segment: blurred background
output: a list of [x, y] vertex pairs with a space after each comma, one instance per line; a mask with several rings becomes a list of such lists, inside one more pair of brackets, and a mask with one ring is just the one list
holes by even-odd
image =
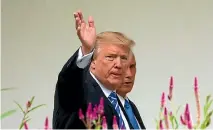
[[[145, 124], [147, 128], [155, 128], [155, 119], [159, 115], [160, 99], [162, 92], [168, 93], [169, 80], [170, 76], [174, 76], [174, 104], [181, 105], [190, 104], [194, 122], [196, 119], [196, 109], [193, 85], [194, 77], [197, 76], [200, 90], [201, 104], [205, 104], [205, 97], [209, 94], [213, 94], [213, 0], [207, 0], [198, 1], [190, 0], [186, 0], [163, 1], [153, 0], [148, 1], [142, 0], [127, 1], [119, 0], [111, 0], [105, 1], [95, 0], [91, 1], [85, 0], [2, 0], [1, 9], [1, 88], [13, 87], [18, 89], [7, 91], [1, 93], [1, 113], [17, 107], [14, 100], [25, 106], [26, 102], [33, 96], [35, 96], [33, 105], [48, 104], [31, 113], [30, 117], [32, 118], [29, 124], [29, 128], [43, 128], [45, 117], [49, 117], [50, 124], [52, 124], [52, 117], [55, 85], [57, 81], [57, 77], [62, 67], [69, 58], [80, 46], [80, 42], [76, 34], [73, 14], [76, 10], [81, 9], [86, 20], [90, 15], [94, 17], [96, 27], [98, 33], [106, 30], [119, 31], [124, 33], [136, 41], [136, 45], [134, 51], [137, 62], [137, 72], [135, 84], [133, 91], [129, 94], [130, 98], [134, 101], [138, 108]], [[20, 110], [9, 117], [1, 120], [1, 128], [5, 129], [9, 128], [14, 129], [18, 128], [23, 116]], [[183, 112], [183, 107], [179, 112]], [[210, 128], [213, 128], [212, 123]]]

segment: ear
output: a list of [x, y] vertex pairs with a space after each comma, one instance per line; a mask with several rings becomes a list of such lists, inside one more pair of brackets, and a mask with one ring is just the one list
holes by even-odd
[[93, 69], [95, 69], [96, 61], [97, 60], [93, 60], [91, 63], [91, 69], [95, 70]]

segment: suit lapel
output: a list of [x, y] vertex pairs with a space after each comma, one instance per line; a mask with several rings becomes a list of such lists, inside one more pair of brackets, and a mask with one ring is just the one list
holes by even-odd
[[87, 77], [88, 81], [85, 82], [90, 82], [94, 88], [97, 93], [98, 99], [95, 99], [99, 101], [102, 96], [104, 99], [104, 114], [107, 120], [107, 122], [111, 122], [112, 123], [108, 123], [112, 125], [113, 118], [114, 114], [117, 118], [117, 122], [119, 122], [119, 117], [113, 106], [106, 96], [105, 95], [104, 93], [98, 84], [95, 80], [91, 75], [89, 71], [87, 73]]
[[129, 100], [130, 102], [130, 104], [132, 108], [134, 114], [141, 128], [141, 129], [145, 129], [145, 127], [142, 121], [142, 119], [137, 108], [136, 107], [133, 102]]

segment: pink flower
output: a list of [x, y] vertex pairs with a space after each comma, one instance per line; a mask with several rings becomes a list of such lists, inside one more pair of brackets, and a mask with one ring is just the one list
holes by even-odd
[[86, 118], [90, 118], [90, 116], [92, 112], [92, 105], [93, 104], [89, 103], [87, 108], [86, 117]]
[[172, 110], [171, 112], [170, 110], [169, 116], [173, 116]]
[[102, 118], [102, 129], [107, 129], [106, 117], [104, 115]]
[[98, 112], [101, 116], [104, 112], [104, 99], [105, 98], [101, 97], [100, 102], [98, 106]]
[[189, 113], [186, 115], [188, 120], [187, 123], [187, 125], [188, 129], [192, 129], [193, 127], [192, 128], [192, 123], [190, 115], [190, 113]]
[[197, 87], [198, 86], [197, 77], [195, 77], [194, 82], [194, 86]]
[[192, 129], [192, 121], [190, 113], [189, 106], [190, 105], [186, 104], [185, 113], [184, 113], [186, 124], [188, 128], [188, 129]]
[[200, 110], [200, 101], [199, 97], [198, 84], [197, 77], [195, 77], [194, 82], [194, 91], [196, 103], [197, 113], [197, 124], [200, 124], [201, 111]]
[[26, 122], [24, 122], [24, 126], [25, 130], [28, 130], [28, 126]]
[[168, 114], [166, 106], [164, 109], [164, 116], [166, 129], [169, 129], [169, 125]]
[[27, 108], [30, 108], [31, 106], [31, 102], [29, 100], [26, 105]]
[[94, 111], [93, 109], [92, 116], [92, 121], [94, 121], [99, 117], [97, 115], [97, 111]]
[[184, 125], [186, 125], [186, 122], [184, 117], [183, 116], [182, 114], [180, 117], [181, 124], [182, 123]]
[[80, 120], [84, 120], [84, 116], [82, 110], [83, 109], [79, 109], [79, 118]]
[[113, 116], [113, 129], [120, 129], [118, 127], [117, 120], [116, 116]]
[[172, 94], [173, 90], [173, 77], [171, 75], [170, 79], [169, 92], [168, 98], [171, 102], [172, 99], [173, 93]]
[[49, 128], [48, 121], [48, 117], [46, 117], [45, 122], [45, 128], [43, 129], [48, 130]]
[[163, 109], [165, 105], [165, 93], [163, 91], [161, 98], [161, 109]]
[[163, 128], [163, 124], [162, 120], [160, 120], [159, 125], [160, 126], [160, 130], [161, 130], [165, 129]]
[[98, 107], [96, 103], [93, 108], [93, 111], [97, 112], [98, 111]]

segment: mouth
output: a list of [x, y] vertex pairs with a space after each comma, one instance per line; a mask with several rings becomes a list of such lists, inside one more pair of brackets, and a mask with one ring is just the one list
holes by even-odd
[[121, 76], [121, 74], [113, 73], [111, 75], [116, 78], [122, 77]]
[[124, 82], [124, 85], [129, 85], [133, 83], [129, 81], [130, 82]]

